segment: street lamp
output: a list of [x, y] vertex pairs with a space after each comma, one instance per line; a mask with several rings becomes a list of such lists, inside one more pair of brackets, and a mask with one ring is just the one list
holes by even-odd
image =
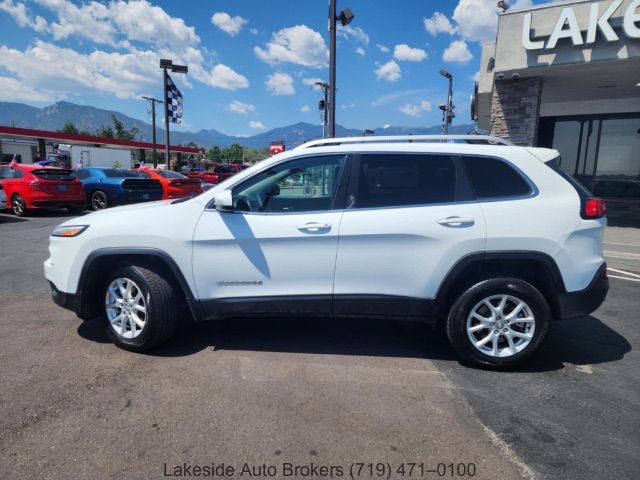
[[351, 9], [347, 8], [342, 11], [336, 16], [336, 0], [329, 0], [329, 21], [330, 43], [329, 99], [329, 128], [328, 137], [331, 138], [335, 137], [335, 103], [336, 81], [336, 23], [338, 19], [343, 26], [349, 25], [353, 20], [355, 16]]
[[176, 65], [172, 63], [172, 60], [166, 59], [160, 59], [160, 68], [163, 69], [164, 88], [165, 118], [165, 140], [166, 166], [167, 170], [170, 170], [170, 145], [169, 122], [169, 108], [170, 102], [168, 96], [168, 85], [169, 77], [167, 70], [177, 73], [188, 73], [188, 67], [184, 65]]
[[440, 104], [439, 109], [443, 111], [443, 124], [442, 128], [444, 135], [448, 134], [449, 129], [449, 125], [452, 121], [455, 116], [453, 112], [454, 108], [455, 108], [452, 101], [452, 74], [443, 69], [441, 69], [439, 73], [442, 76], [448, 79], [448, 91], [447, 100], [446, 104]]

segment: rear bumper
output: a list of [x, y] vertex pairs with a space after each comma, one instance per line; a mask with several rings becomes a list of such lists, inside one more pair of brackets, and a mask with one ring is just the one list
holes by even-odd
[[566, 292], [559, 295], [558, 299], [560, 319], [576, 318], [588, 315], [600, 307], [606, 297], [609, 287], [609, 282], [606, 271], [606, 262], [598, 270], [588, 287], [583, 290], [575, 292]]
[[79, 295], [62, 292], [58, 290], [54, 283], [49, 281], [50, 288], [53, 301], [59, 306], [68, 310], [72, 311], [78, 315], [80, 314], [81, 304], [81, 299]]

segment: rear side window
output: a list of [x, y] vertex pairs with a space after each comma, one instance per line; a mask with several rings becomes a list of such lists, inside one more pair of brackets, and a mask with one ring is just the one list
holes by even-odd
[[448, 156], [411, 155], [396, 154], [361, 155], [357, 189], [354, 207], [359, 208], [435, 204], [453, 202], [455, 198], [456, 172], [453, 160]]
[[121, 169], [117, 169], [106, 169], [102, 170], [106, 177], [117, 178], [146, 178], [137, 172]]
[[68, 181], [76, 179], [71, 170], [45, 169], [41, 170], [35, 170], [31, 173], [37, 177], [44, 180], [66, 180]]
[[183, 179], [187, 177], [177, 172], [172, 171], [168, 170], [160, 170], [156, 172], [161, 176], [165, 178]]
[[463, 161], [470, 181], [478, 199], [485, 199], [506, 197], [523, 196], [531, 194], [531, 187], [525, 180], [522, 175], [506, 162], [495, 158], [485, 157], [478, 157], [464, 156]]
[[80, 179], [85, 179], [89, 177], [90, 175], [91, 174], [87, 171], [83, 170], [78, 170], [75, 172], [75, 176]]

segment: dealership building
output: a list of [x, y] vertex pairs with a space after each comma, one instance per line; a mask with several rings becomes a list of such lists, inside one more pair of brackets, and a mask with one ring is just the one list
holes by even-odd
[[509, 10], [499, 15], [496, 41], [483, 45], [475, 106], [478, 126], [494, 135], [511, 139], [516, 144], [549, 147], [560, 150], [562, 167], [607, 202], [611, 225], [640, 226], [640, 0], [610, 0], [594, 1], [578, 0], [543, 4], [523, 9]]

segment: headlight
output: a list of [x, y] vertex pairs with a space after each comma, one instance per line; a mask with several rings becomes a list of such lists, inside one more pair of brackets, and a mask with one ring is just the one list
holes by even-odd
[[79, 235], [86, 230], [90, 226], [86, 225], [69, 225], [65, 226], [59, 226], [53, 231], [51, 235], [55, 237], [74, 237]]

